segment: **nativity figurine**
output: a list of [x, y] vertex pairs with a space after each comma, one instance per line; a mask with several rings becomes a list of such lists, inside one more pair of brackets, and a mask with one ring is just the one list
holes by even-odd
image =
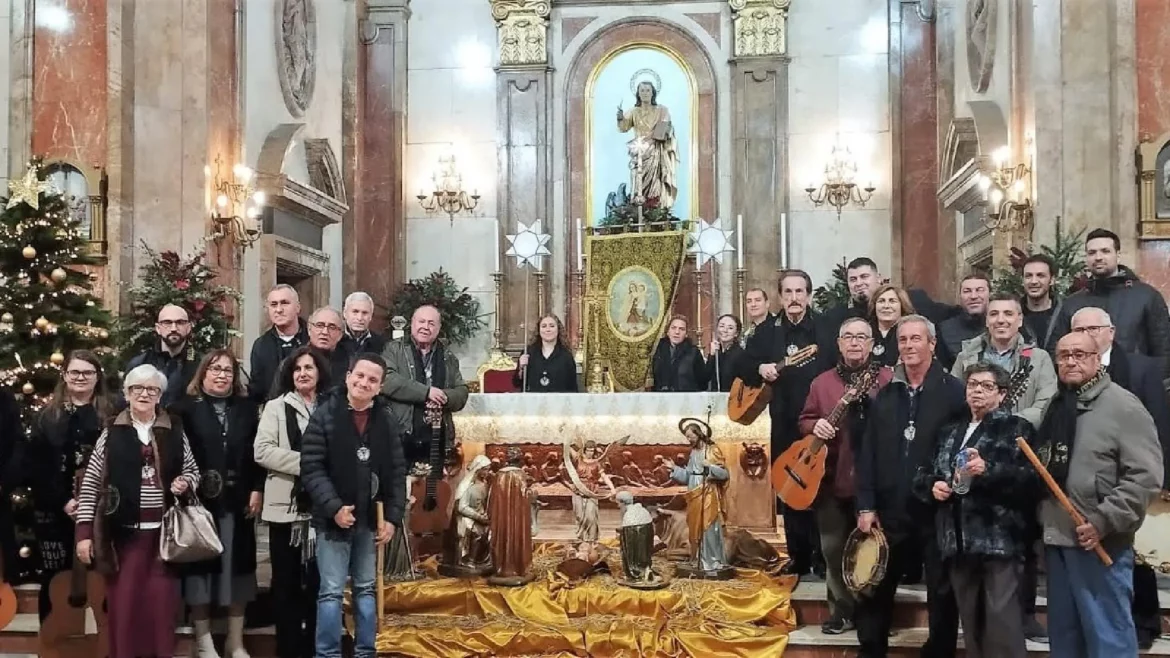
[[633, 495], [626, 490], [615, 495], [621, 511], [621, 524], [618, 531], [622, 561], [622, 578], [617, 579], [620, 584], [638, 589], [658, 589], [666, 586], [668, 582], [653, 570], [652, 562], [655, 540], [653, 520], [651, 513], [640, 503], [635, 502]]
[[530, 570], [533, 552], [531, 503], [529, 493], [529, 479], [523, 467], [523, 455], [518, 447], [512, 446], [507, 449], [505, 463], [494, 476], [488, 496], [487, 508], [490, 527], [490, 542], [492, 561], [496, 573], [487, 580], [493, 585], [520, 586], [532, 580]]
[[724, 552], [723, 525], [725, 516], [724, 495], [730, 475], [722, 453], [713, 441], [710, 426], [698, 418], [684, 418], [678, 423], [679, 430], [686, 437], [691, 449], [685, 465], [679, 466], [672, 463], [671, 476], [674, 481], [687, 487], [686, 496], [688, 536], [691, 555], [689, 562], [679, 566], [677, 572], [679, 576], [712, 579], [731, 579], [735, 570], [728, 565]]
[[478, 455], [472, 461], [454, 494], [454, 508], [451, 518], [451, 526], [445, 538], [444, 559], [439, 568], [440, 574], [451, 577], [474, 577], [486, 575], [492, 571], [489, 543], [489, 520], [487, 508], [488, 490], [487, 478], [491, 475], [490, 461], [485, 455]]
[[563, 452], [563, 461], [565, 470], [569, 477], [569, 487], [572, 493], [572, 505], [576, 527], [576, 537], [579, 542], [590, 544], [597, 542], [599, 537], [599, 500], [616, 494], [615, 486], [604, 466], [609, 450], [615, 445], [624, 445], [629, 437], [625, 437], [617, 442], [608, 445], [604, 450], [593, 440], [587, 440], [580, 451], [571, 445], [569, 437], [566, 436]]

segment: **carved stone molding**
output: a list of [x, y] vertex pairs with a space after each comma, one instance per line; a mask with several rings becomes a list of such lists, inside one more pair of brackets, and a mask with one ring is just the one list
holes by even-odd
[[787, 27], [788, 11], [792, 0], [729, 0], [732, 16], [734, 47], [735, 58], [750, 57], [773, 57], [787, 54]]
[[319, 228], [340, 222], [348, 208], [345, 203], [322, 190], [290, 179], [283, 173], [285, 160], [295, 140], [305, 128], [303, 123], [288, 123], [276, 126], [267, 136], [258, 156], [256, 170], [256, 187], [268, 196], [270, 206], [285, 208], [309, 220]]
[[293, 117], [301, 117], [311, 104], [315, 86], [317, 43], [317, 29], [315, 9], [315, 0], [281, 0], [275, 4], [276, 43], [278, 78], [287, 108]]
[[990, 83], [995, 61], [998, 5], [998, 0], [967, 0], [966, 25], [966, 53], [971, 86], [973, 90], [979, 93], [986, 92]]
[[500, 65], [504, 67], [519, 66], [542, 65], [548, 63], [547, 35], [552, 3], [548, 0], [490, 0], [493, 18], [497, 24]]
[[310, 179], [310, 185], [330, 197], [342, 203], [347, 203], [347, 196], [344, 184], [334, 151], [327, 138], [312, 138], [304, 140], [308, 172]]

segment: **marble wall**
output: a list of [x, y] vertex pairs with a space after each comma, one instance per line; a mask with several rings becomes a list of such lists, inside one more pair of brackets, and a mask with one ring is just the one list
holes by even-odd
[[[1170, 55], [1165, 47], [1170, 34], [1170, 3], [1166, 0], [1135, 0], [1135, 23], [1138, 133], [1141, 140], [1157, 140], [1170, 131]], [[1170, 296], [1170, 240], [1144, 240], [1140, 243], [1137, 263], [1139, 272], [1143, 279], [1158, 287], [1164, 295]]]
[[[789, 181], [791, 254], [790, 265], [808, 270], [816, 287], [826, 282], [837, 262], [866, 254], [875, 260], [883, 273], [899, 278], [902, 264], [895, 261], [890, 213], [893, 184], [890, 104], [889, 3], [885, 0], [843, 0], [835, 2], [793, 2], [789, 19]], [[814, 208], [803, 188], [824, 179], [823, 169], [835, 143], [848, 146], [858, 163], [858, 183], [873, 182], [878, 189], [865, 207], [847, 206], [838, 219], [834, 208]]]

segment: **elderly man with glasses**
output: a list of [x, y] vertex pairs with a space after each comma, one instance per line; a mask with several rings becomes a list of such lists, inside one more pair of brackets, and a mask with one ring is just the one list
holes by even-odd
[[[1072, 658], [1095, 656], [1136, 656], [1139, 649], [1130, 607], [1133, 594], [1134, 536], [1144, 518], [1147, 507], [1161, 489], [1163, 478], [1162, 453], [1153, 419], [1136, 397], [1114, 382], [1102, 366], [1099, 348], [1088, 332], [1073, 332], [1057, 341], [1054, 356], [1061, 385], [1040, 426], [1036, 443], [1038, 455], [1085, 521], [1079, 524], [1050, 496], [1040, 502], [1039, 515], [1047, 552], [1048, 585], [1047, 594], [1051, 655]], [[1111, 558], [1112, 565], [1105, 565], [1093, 551], [1101, 546]]]
[[349, 358], [343, 349], [339, 349], [339, 344], [342, 338], [345, 326], [342, 314], [332, 307], [326, 306], [317, 309], [309, 318], [308, 325], [309, 345], [324, 357], [330, 366], [330, 382], [332, 386], [337, 387], [343, 383], [349, 368]]
[[[156, 345], [130, 359], [124, 369], [127, 373], [144, 364], [154, 366], [166, 379], [164, 390], [159, 404], [165, 408], [183, 396], [184, 390], [189, 383], [195, 372], [201, 355], [196, 354], [189, 342], [192, 326], [188, 313], [184, 308], [173, 304], [168, 304], [159, 311], [154, 328], [159, 339]], [[126, 404], [125, 400], [120, 400], [120, 408], [124, 408]]]

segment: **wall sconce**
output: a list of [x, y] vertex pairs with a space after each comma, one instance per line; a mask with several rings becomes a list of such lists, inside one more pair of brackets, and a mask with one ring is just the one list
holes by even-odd
[[864, 208], [876, 189], [872, 182], [860, 189], [854, 181], [858, 169], [857, 164], [848, 147], [834, 146], [830, 161], [825, 167], [825, 181], [818, 187], [813, 181], [804, 189], [816, 208], [827, 203], [836, 208], [839, 220], [843, 208], [851, 203]]
[[215, 163], [215, 176], [213, 184], [216, 197], [212, 217], [215, 229], [208, 237], [217, 242], [229, 238], [242, 250], [251, 247], [259, 238], [262, 233], [257, 223], [266, 201], [264, 192], [255, 190], [254, 172], [247, 166], [237, 163], [232, 168], [231, 177], [224, 176], [222, 158], [217, 156]]
[[984, 194], [985, 204], [984, 225], [991, 230], [1005, 229], [1013, 231], [1026, 230], [1030, 231], [1033, 217], [1033, 207], [1027, 195], [1030, 170], [1026, 165], [1021, 163], [1014, 166], [1009, 166], [1010, 149], [1005, 145], [992, 152], [993, 168], [990, 173], [981, 173], [977, 183]]
[[452, 222], [455, 215], [461, 212], [471, 213], [477, 205], [480, 197], [475, 189], [469, 197], [463, 189], [461, 175], [456, 168], [454, 155], [439, 157], [439, 170], [431, 176], [435, 187], [433, 192], [429, 196], [421, 188], [417, 197], [421, 207], [428, 213], [446, 212]]

